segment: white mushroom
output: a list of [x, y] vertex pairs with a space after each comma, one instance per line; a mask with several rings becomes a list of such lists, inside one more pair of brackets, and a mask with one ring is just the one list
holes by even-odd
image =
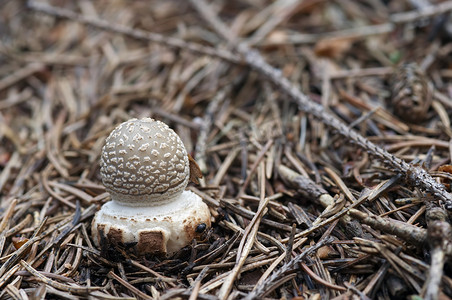
[[128, 246], [133, 245], [139, 255], [173, 253], [190, 243], [197, 234], [196, 227], [203, 223], [210, 227], [210, 213], [207, 206], [200, 197], [190, 191], [185, 191], [189, 178], [190, 172], [188, 154], [179, 136], [164, 123], [150, 118], [143, 119], [132, 119], [121, 124], [113, 130], [107, 139], [103, 148], [100, 161], [102, 181], [111, 196], [112, 201], [107, 202], [95, 215], [92, 225], [92, 232], [95, 243], [99, 246], [102, 239], [106, 238], [111, 244]]

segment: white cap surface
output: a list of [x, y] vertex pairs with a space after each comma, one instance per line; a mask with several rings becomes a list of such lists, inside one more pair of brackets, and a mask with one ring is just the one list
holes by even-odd
[[170, 201], [181, 193], [188, 184], [189, 176], [189, 164], [186, 149], [178, 135], [164, 123], [150, 118], [132, 119], [121, 124], [113, 130], [106, 140], [101, 156], [100, 165], [100, 172], [104, 186], [111, 195], [113, 200], [127, 206], [143, 206], [156, 205]]

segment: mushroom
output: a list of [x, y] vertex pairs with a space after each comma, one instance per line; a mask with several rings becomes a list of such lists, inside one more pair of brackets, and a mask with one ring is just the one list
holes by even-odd
[[210, 213], [207, 206], [198, 195], [185, 189], [189, 181], [190, 171], [188, 154], [179, 136], [164, 123], [150, 118], [132, 119], [121, 124], [114, 129], [107, 138], [102, 149], [100, 164], [100, 172], [104, 186], [111, 196], [111, 201], [104, 204], [94, 217], [92, 225], [92, 231], [95, 244], [99, 246], [105, 239], [113, 245], [120, 245], [134, 248], [139, 255], [152, 254], [170, 254], [176, 252], [188, 244], [198, 235], [197, 229], [200, 224], [210, 225]]

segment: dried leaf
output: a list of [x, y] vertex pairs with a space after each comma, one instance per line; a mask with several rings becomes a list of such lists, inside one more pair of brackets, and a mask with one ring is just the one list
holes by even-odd
[[350, 38], [344, 39], [333, 38], [329, 39], [324, 39], [317, 42], [314, 50], [316, 55], [320, 57], [324, 57], [328, 58], [337, 59], [341, 57], [351, 48], [353, 42]]
[[200, 168], [196, 162], [190, 154], [186, 154], [188, 155], [190, 171], [190, 182], [192, 182], [196, 184], [199, 184], [199, 179], [203, 177], [202, 173]]

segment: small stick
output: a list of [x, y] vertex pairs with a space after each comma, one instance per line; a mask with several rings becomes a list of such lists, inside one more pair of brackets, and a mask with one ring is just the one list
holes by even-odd
[[369, 215], [365, 213], [355, 209], [351, 209], [350, 214], [352, 217], [357, 219], [363, 223], [370, 226], [374, 229], [377, 229], [387, 233], [395, 235], [410, 243], [417, 245], [423, 245], [427, 240], [427, 232], [425, 229], [406, 223], [393, 219], [387, 218], [383, 218], [379, 216], [373, 215]]
[[431, 249], [431, 266], [421, 294], [424, 300], [436, 300], [439, 296], [441, 280], [442, 280], [444, 264], [446, 260], [446, 250], [452, 246], [450, 239], [452, 235], [452, 229], [450, 223], [443, 221], [433, 221], [428, 226], [428, 238]]
[[[0, 235], [1, 236], [9, 237], [14, 235], [18, 233], [20, 231], [28, 224], [32, 221], [33, 218], [31, 214], [28, 214], [22, 221], [17, 224], [12, 228], [6, 231], [3, 231]], [[0, 252], [1, 254], [1, 250]]]
[[[309, 198], [314, 198], [320, 204], [325, 208], [331, 205], [335, 202], [334, 198], [322, 187], [316, 184], [309, 178], [301, 175], [283, 165], [278, 165], [278, 171], [282, 178], [284, 180], [291, 185], [296, 187], [302, 194]], [[343, 222], [350, 223], [351, 219], [347, 214], [341, 218], [343, 218]]]
[[[390, 234], [394, 234], [404, 240], [417, 245], [423, 245], [427, 240], [427, 231], [422, 228], [395, 220], [367, 214], [356, 209], [350, 208], [349, 211], [349, 215], [342, 216], [342, 222], [347, 224], [351, 222], [350, 216], [374, 228]], [[334, 203], [334, 198], [327, 193], [324, 189], [316, 184], [310, 179], [301, 175], [282, 165], [280, 165], [278, 169], [282, 178], [292, 185], [297, 187], [302, 192], [312, 198], [316, 199], [322, 206], [327, 207], [333, 203]]]
[[438, 299], [440, 290], [440, 286], [443, 275], [444, 266], [446, 259], [446, 255], [451, 253], [452, 243], [451, 239], [452, 233], [452, 226], [446, 221], [448, 218], [447, 214], [442, 208], [434, 206], [432, 203], [427, 203], [426, 214], [426, 219], [428, 227], [427, 232], [428, 240], [430, 247], [431, 263], [427, 278], [422, 289], [421, 296], [425, 299], [429, 300]]
[[289, 240], [286, 247], [286, 255], [284, 260], [286, 264], [287, 263], [290, 261], [293, 249], [294, 239], [294, 238], [296, 231], [296, 225], [295, 222], [292, 226], [292, 230], [290, 234]]
[[35, 242], [39, 241], [42, 237], [34, 237], [30, 239], [18, 249], [14, 252], [12, 254], [9, 258], [2, 266], [0, 269], [0, 277], [4, 275], [10, 267], [11, 267], [26, 254], [29, 249]]
[[228, 154], [219, 168], [216, 173], [214, 178], [212, 182], [212, 186], [219, 186], [221, 182], [221, 181], [234, 161], [240, 149], [238, 148], [233, 148]]

